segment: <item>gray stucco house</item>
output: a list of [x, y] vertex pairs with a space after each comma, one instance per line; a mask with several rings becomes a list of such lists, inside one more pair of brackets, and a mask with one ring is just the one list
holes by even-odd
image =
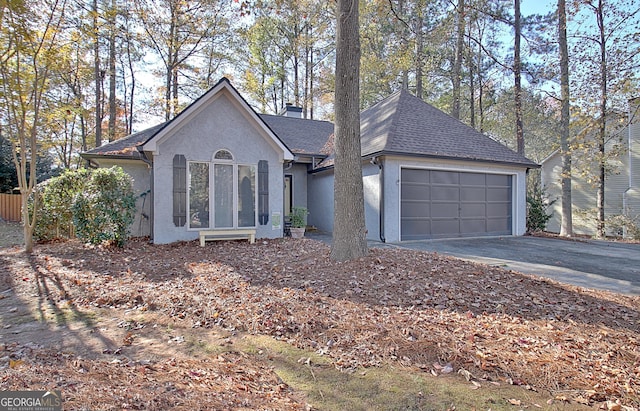
[[[283, 237], [284, 219], [295, 205], [309, 208], [308, 224], [325, 231], [333, 230], [333, 123], [303, 119], [299, 108], [287, 106], [281, 116], [257, 114], [228, 80], [224, 78], [172, 120], [81, 154], [95, 167], [120, 166], [133, 177], [140, 198], [132, 235], [150, 236], [156, 244], [197, 239], [199, 231], [206, 229], [255, 229], [257, 238]], [[361, 114], [361, 132], [366, 221], [369, 238], [392, 242], [415, 239], [495, 235], [523, 235], [526, 230], [525, 172], [536, 164], [403, 90], [392, 95]]]

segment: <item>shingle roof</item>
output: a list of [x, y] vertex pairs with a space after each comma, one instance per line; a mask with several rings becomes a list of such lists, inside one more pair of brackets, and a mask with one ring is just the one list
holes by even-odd
[[118, 140], [108, 143], [96, 148], [87, 151], [83, 153], [83, 156], [90, 157], [100, 156], [111, 157], [115, 157], [135, 159], [142, 159], [141, 153], [137, 149], [138, 146], [142, 144], [150, 138], [163, 127], [167, 123], [163, 123], [135, 133]]
[[287, 146], [293, 153], [299, 154], [320, 155], [329, 137], [333, 132], [334, 126], [331, 122], [305, 119], [275, 115], [260, 114], [260, 116], [271, 129]]
[[[361, 113], [361, 140], [363, 156], [391, 154], [485, 161], [521, 165], [529, 167], [539, 167], [536, 163], [518, 154], [507, 147], [419, 99], [405, 90], [401, 90]], [[320, 166], [326, 167], [332, 166], [334, 157], [331, 149], [334, 126], [331, 122], [263, 114], [258, 115], [294, 154], [328, 156]], [[137, 159], [142, 157], [136, 148], [150, 139], [168, 123], [163, 123], [121, 139], [83, 153], [87, 157], [104, 156]]]
[[[311, 120], [273, 115], [259, 114], [261, 118], [267, 125], [286, 145], [293, 153], [307, 155], [323, 155], [323, 148], [332, 132], [334, 127], [331, 122], [325, 121]], [[142, 158], [137, 148], [151, 138], [168, 123], [162, 123], [147, 129], [82, 153], [87, 157], [104, 156], [137, 159]]]
[[378, 154], [400, 154], [438, 157], [443, 158], [477, 160], [524, 165], [530, 167], [537, 167], [536, 163], [518, 154], [507, 147], [419, 99], [405, 90], [401, 90], [361, 113], [361, 139], [363, 156]]

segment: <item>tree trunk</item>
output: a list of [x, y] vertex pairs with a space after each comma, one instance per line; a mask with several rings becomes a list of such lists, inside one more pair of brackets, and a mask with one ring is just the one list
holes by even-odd
[[110, 11], [109, 44], [109, 111], [108, 134], [109, 143], [116, 139], [116, 117], [117, 113], [116, 106], [116, 31], [116, 0], [112, 0], [112, 10]]
[[[468, 61], [469, 79], [469, 96], [470, 102], [469, 106], [470, 114], [470, 126], [475, 129], [476, 127], [475, 102], [475, 71], [471, 40], [471, 28], [473, 22], [469, 21], [468, 30], [468, 37], [469, 41], [467, 46], [469, 51]], [[480, 39], [477, 40], [480, 42]]]
[[569, 148], [570, 99], [569, 80], [569, 66], [568, 47], [566, 25], [566, 0], [558, 0], [558, 33], [560, 53], [561, 89], [561, 124], [560, 141], [562, 160], [561, 186], [562, 190], [561, 203], [562, 214], [561, 221], [560, 235], [569, 237], [573, 235], [572, 222], [572, 190], [571, 167], [571, 154]]
[[[179, 102], [178, 95], [179, 91], [178, 84], [178, 68], [177, 64], [173, 71], [172, 86], [173, 91], [172, 92], [172, 100], [171, 98], [172, 106], [172, 117], [175, 117], [178, 113]], [[176, 62], [178, 56], [176, 54]]]
[[102, 88], [102, 74], [100, 66], [99, 34], [98, 19], [98, 12], [99, 14], [97, 0], [93, 0], [93, 22], [94, 28], [94, 65], [95, 87], [95, 146], [99, 148], [102, 144], [102, 98], [101, 94]]
[[423, 76], [424, 54], [424, 37], [423, 30], [424, 18], [421, 12], [415, 21], [416, 49], [416, 57], [415, 61], [416, 67], [416, 89], [415, 93], [416, 97], [422, 99], [423, 95]]
[[606, 47], [606, 41], [604, 27], [604, 18], [603, 14], [604, 0], [599, 0], [596, 12], [600, 39], [599, 43], [600, 47], [600, 79], [601, 83], [600, 116], [599, 122], [598, 143], [599, 162], [598, 163], [598, 187], [596, 199], [597, 205], [597, 236], [601, 238], [605, 237], [605, 139], [607, 113], [606, 111], [607, 105], [607, 70]]
[[457, 11], [457, 28], [456, 51], [453, 70], [453, 88], [452, 93], [453, 97], [452, 108], [452, 116], [457, 119], [460, 119], [461, 78], [462, 62], [464, 42], [464, 32], [465, 24], [464, 9], [465, 7], [464, 0], [458, 0]]
[[521, 45], [521, 23], [520, 0], [514, 0], [514, 12], [515, 16], [514, 23], [515, 34], [514, 45], [514, 59], [515, 97], [516, 136], [517, 144], [517, 150], [518, 154], [523, 155], [525, 154], [525, 146], [523, 129], [522, 110], [522, 98], [521, 75]]
[[346, 261], [367, 255], [368, 251], [366, 237], [360, 139], [359, 80], [360, 60], [359, 20], [358, 0], [338, 0], [337, 7], [336, 63], [335, 106], [335, 157], [334, 210], [334, 227], [331, 251], [331, 259], [337, 261]]
[[483, 105], [484, 89], [484, 85], [482, 69], [482, 49], [481, 45], [478, 45], [477, 60], [477, 66], [478, 68], [477, 72], [478, 78], [478, 99], [479, 125], [478, 130], [482, 133], [484, 133], [484, 109]]

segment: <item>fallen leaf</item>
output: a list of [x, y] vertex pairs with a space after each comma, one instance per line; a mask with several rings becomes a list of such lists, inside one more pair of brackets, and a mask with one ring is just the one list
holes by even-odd
[[9, 359], [9, 367], [12, 369], [18, 368], [20, 366], [24, 364], [24, 361], [20, 359], [16, 360]]

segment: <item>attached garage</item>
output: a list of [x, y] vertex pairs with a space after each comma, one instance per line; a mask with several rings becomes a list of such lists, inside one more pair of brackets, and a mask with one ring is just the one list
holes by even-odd
[[409, 240], [479, 236], [511, 235], [513, 214], [512, 198], [513, 186], [513, 175], [410, 168], [402, 168], [400, 182], [400, 200], [401, 241]]

